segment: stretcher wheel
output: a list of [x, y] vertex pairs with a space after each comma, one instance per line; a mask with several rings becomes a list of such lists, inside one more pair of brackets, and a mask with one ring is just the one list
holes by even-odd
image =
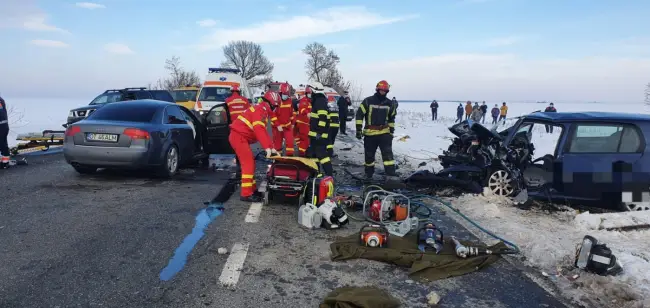
[[50, 147], [49, 144], [44, 145], [44, 148], [40, 150], [44, 152], [49, 150]]
[[303, 206], [301, 205], [305, 204], [305, 197], [304, 193], [302, 193], [299, 195], [298, 202], [298, 206]]

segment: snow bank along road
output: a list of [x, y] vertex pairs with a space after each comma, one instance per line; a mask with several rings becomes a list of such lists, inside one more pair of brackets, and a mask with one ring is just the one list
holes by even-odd
[[[329, 242], [336, 236], [358, 231], [357, 225], [333, 233], [323, 230], [306, 232], [296, 225], [296, 206], [276, 205], [265, 207], [238, 202], [235, 194], [226, 205], [223, 214], [206, 213], [204, 202], [212, 198], [225, 178], [225, 173], [196, 170], [184, 171], [177, 179], [166, 181], [140, 176], [106, 172], [88, 177], [79, 176], [58, 154], [30, 160], [30, 165], [1, 171], [0, 176], [0, 261], [0, 307], [223, 307], [236, 308], [262, 304], [266, 307], [316, 307], [325, 294], [337, 287], [347, 285], [378, 285], [403, 301], [405, 307], [425, 307], [425, 296], [432, 290], [441, 295], [443, 307], [563, 307], [559, 302], [503, 260], [485, 271], [423, 285], [409, 281], [406, 270], [370, 261], [335, 263], [329, 261]], [[183, 252], [196, 242], [183, 268]], [[208, 215], [215, 220], [204, 230], [196, 224], [207, 225]], [[230, 254], [218, 254], [217, 249], [226, 247]], [[167, 269], [175, 251], [179, 254]], [[168, 281], [161, 280], [161, 270]]]

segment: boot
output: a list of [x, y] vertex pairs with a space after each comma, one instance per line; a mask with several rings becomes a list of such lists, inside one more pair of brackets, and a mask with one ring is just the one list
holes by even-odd
[[262, 201], [262, 197], [258, 194], [252, 194], [252, 195], [244, 197], [245, 196], [240, 196], [240, 200], [246, 202], [260, 202]]

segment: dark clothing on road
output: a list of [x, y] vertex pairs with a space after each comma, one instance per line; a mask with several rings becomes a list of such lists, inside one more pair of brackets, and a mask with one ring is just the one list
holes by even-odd
[[379, 135], [364, 136], [365, 171], [366, 177], [372, 177], [374, 173], [375, 154], [378, 148], [380, 149], [386, 175], [392, 176], [396, 176], [396, 169], [394, 164], [394, 160], [392, 148], [392, 141], [393, 137], [392, 134], [383, 134]]
[[430, 105], [430, 106], [432, 113], [432, 119], [433, 121], [437, 120], [437, 117], [439, 105], [437, 102], [438, 101], [433, 101]]
[[340, 97], [337, 102], [339, 110], [340, 132], [340, 133], [345, 135], [346, 133], [346, 126], [348, 110], [348, 107], [351, 106], [351, 101], [349, 97]]
[[393, 101], [387, 99], [385, 95], [377, 93], [364, 99], [357, 110], [355, 123], [356, 127], [357, 137], [364, 135], [365, 169], [366, 177], [372, 177], [374, 173], [375, 154], [378, 147], [381, 152], [385, 171], [387, 176], [396, 176], [395, 162], [393, 158], [392, 147], [392, 140], [395, 129], [395, 124], [396, 112], [397, 107]]

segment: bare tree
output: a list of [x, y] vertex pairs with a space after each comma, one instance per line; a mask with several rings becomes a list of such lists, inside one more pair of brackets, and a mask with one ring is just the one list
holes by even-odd
[[259, 87], [269, 83], [272, 78], [272, 73], [274, 66], [264, 54], [262, 47], [258, 44], [250, 41], [232, 41], [222, 48], [226, 60], [220, 64], [225, 67], [236, 68], [240, 70], [242, 77], [246, 79], [251, 87]]
[[645, 93], [645, 104], [650, 105], [650, 84], [649, 82], [646, 86]]
[[340, 61], [339, 56], [332, 50], [328, 50], [323, 44], [316, 42], [311, 42], [301, 51], [308, 57], [305, 66], [306, 72], [309, 79], [317, 81], [325, 85], [328, 85], [332, 87], [340, 93], [350, 88], [350, 83], [345, 81], [337, 67]]
[[199, 75], [194, 71], [188, 71], [183, 68], [180, 63], [180, 58], [176, 56], [172, 56], [172, 58], [165, 60], [165, 69], [171, 74], [166, 78], [160, 79], [154, 84], [149, 84], [149, 89], [157, 89], [172, 90], [176, 88], [188, 85], [195, 85], [200, 84], [201, 81]]
[[363, 88], [361, 84], [362, 83], [354, 82], [350, 82], [350, 86], [348, 90], [349, 92], [350, 99], [354, 105], [358, 104], [364, 99]]
[[19, 110], [14, 106], [9, 106], [7, 113], [9, 121], [9, 127], [13, 129], [22, 127], [28, 124], [23, 121], [24, 119], [24, 112]]

